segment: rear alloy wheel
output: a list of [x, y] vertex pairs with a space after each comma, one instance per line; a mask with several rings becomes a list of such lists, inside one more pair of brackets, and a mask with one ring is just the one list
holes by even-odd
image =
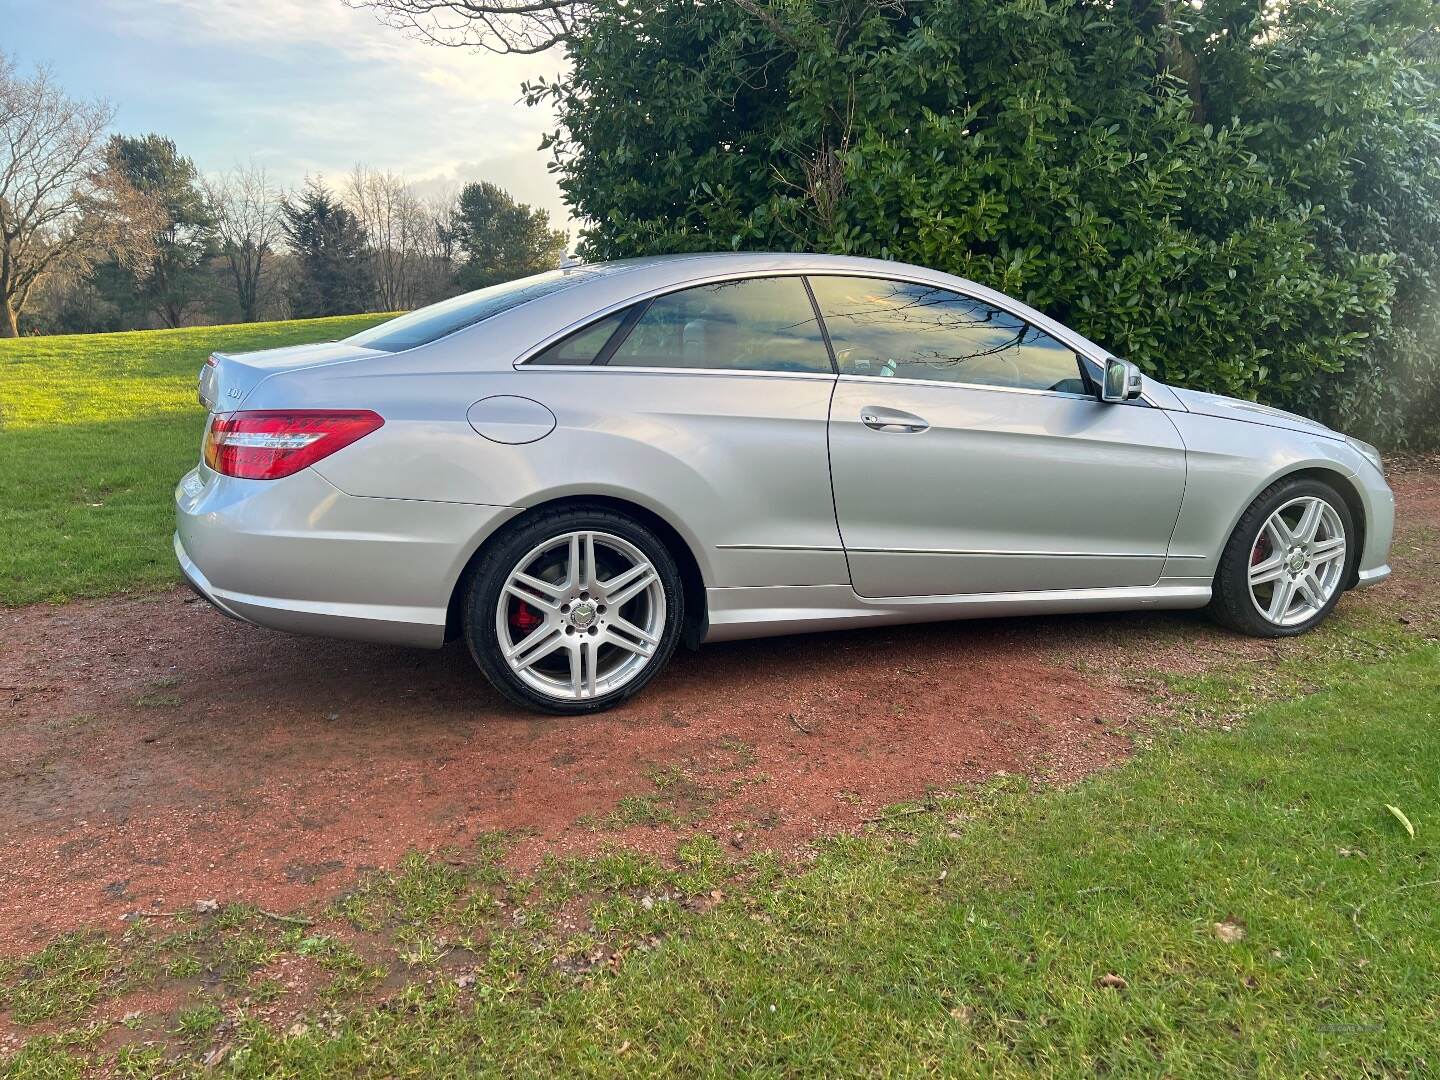
[[504, 538], [479, 569], [467, 610], [466, 635], [477, 662], [496, 687], [517, 703], [558, 713], [584, 713], [611, 707], [638, 691], [668, 660], [677, 637], [683, 601], [675, 564], [663, 544], [643, 526], [607, 511], [569, 511], [532, 521]]
[[1281, 481], [1260, 495], [1242, 518], [1223, 553], [1210, 609], [1221, 622], [1243, 632], [1259, 636], [1289, 636], [1305, 632], [1319, 623], [1337, 603], [1351, 570], [1353, 522], [1346, 502], [1328, 484], [1315, 480]]

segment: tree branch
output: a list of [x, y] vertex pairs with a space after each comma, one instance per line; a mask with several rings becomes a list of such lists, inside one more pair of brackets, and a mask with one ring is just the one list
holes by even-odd
[[570, 39], [583, 21], [597, 10], [603, 0], [344, 0], [348, 7], [373, 9], [382, 22], [429, 43], [451, 47], [474, 48], [501, 54], [529, 55], [545, 51]]

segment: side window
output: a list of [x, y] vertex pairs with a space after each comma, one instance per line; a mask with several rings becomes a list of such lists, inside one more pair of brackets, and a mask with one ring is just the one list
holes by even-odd
[[655, 298], [607, 362], [612, 366], [817, 372], [831, 372], [830, 360], [802, 278], [797, 277], [750, 279], [700, 286]]
[[1018, 317], [982, 301], [933, 286], [877, 279], [813, 276], [811, 283], [826, 323], [841, 374], [937, 380], [980, 385], [1045, 390], [1081, 394], [1087, 393], [1075, 351]]
[[622, 310], [571, 334], [532, 357], [527, 363], [533, 365], [589, 365], [604, 348], [623, 322], [626, 312]]

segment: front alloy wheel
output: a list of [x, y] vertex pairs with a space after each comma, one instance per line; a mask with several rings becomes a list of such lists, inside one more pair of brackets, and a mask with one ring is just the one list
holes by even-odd
[[1252, 549], [1248, 579], [1251, 598], [1258, 613], [1278, 627], [1301, 625], [1322, 611], [1340, 587], [1345, 564], [1346, 534], [1335, 507], [1317, 496], [1300, 496], [1274, 511], [1259, 531]]
[[1348, 505], [1335, 488], [1319, 478], [1303, 477], [1280, 480], [1261, 493], [1241, 517], [1220, 557], [1210, 609], [1215, 619], [1240, 632], [1263, 637], [1291, 636], [1308, 631], [1325, 618], [1337, 603], [1351, 576], [1356, 555], [1354, 522]]
[[487, 676], [512, 701], [553, 712], [580, 713], [608, 708], [637, 692], [669, 658], [677, 638], [683, 601], [676, 567], [663, 543], [641, 524], [607, 511], [579, 510], [544, 515], [506, 534], [477, 570], [466, 612], [466, 634], [473, 655]]

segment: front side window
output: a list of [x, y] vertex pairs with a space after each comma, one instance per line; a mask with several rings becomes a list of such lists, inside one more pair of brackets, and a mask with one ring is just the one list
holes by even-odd
[[980, 300], [928, 285], [877, 279], [817, 276], [810, 279], [828, 330], [841, 374], [948, 381], [976, 385], [1031, 389], [1080, 394], [1087, 393], [1075, 351], [1011, 313]]
[[593, 276], [582, 272], [557, 270], [507, 282], [454, 297], [395, 318], [345, 339], [350, 344], [383, 351], [398, 352], [424, 345], [530, 301], [568, 288]]
[[654, 298], [607, 362], [610, 366], [810, 372], [832, 372], [820, 329], [802, 279], [797, 277], [747, 279], [700, 286]]

